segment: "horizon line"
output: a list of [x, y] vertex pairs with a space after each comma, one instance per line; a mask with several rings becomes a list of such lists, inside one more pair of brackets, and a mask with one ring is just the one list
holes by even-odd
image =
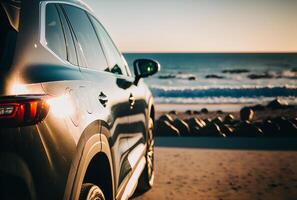
[[149, 53], [159, 53], [157, 54], [166, 53], [192, 53], [211, 54], [211, 53], [215, 54], [216, 53], [227, 54], [231, 53], [229, 54], [297, 54], [297, 51], [179, 51], [181, 52], [177, 51], [122, 51], [122, 53], [135, 53], [133, 54], [140, 53], [138, 54], [144, 53], [142, 54]]

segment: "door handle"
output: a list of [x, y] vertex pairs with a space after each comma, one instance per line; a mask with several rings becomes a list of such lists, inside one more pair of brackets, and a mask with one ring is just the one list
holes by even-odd
[[101, 92], [98, 97], [100, 103], [101, 103], [105, 108], [108, 101], [107, 96], [102, 92]]
[[131, 93], [129, 97], [130, 108], [131, 107], [132, 109], [135, 103], [135, 98], [132, 93]]

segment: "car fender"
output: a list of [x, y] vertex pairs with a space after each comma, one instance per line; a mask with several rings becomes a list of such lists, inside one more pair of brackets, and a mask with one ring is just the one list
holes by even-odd
[[65, 189], [64, 198], [62, 198], [66, 200], [71, 199], [79, 199], [80, 192], [81, 188], [85, 175], [87, 169], [92, 159], [99, 153], [104, 153], [108, 158], [111, 170], [112, 181], [113, 179], [113, 175], [111, 157], [110, 149], [106, 148], [106, 140], [101, 141], [101, 135], [105, 135], [108, 130], [102, 127], [102, 123], [100, 120], [96, 120], [89, 125], [83, 132], [78, 143], [75, 154], [72, 161], [68, 175], [67, 183]]

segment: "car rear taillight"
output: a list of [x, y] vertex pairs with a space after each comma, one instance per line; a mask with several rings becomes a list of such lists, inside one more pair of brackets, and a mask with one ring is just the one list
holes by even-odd
[[49, 110], [49, 106], [44, 97], [42, 96], [14, 96], [12, 97], [0, 98], [0, 127], [11, 127], [24, 126], [33, 125], [38, 123], [42, 121], [46, 116]]

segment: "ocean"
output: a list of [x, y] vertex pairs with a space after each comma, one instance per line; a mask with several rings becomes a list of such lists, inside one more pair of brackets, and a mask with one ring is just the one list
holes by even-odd
[[297, 104], [297, 53], [125, 53], [124, 55], [133, 73], [133, 60], [140, 58], [148, 58], [156, 60], [161, 64], [161, 71], [157, 74], [144, 80], [151, 89], [157, 103], [194, 104], [198, 103], [201, 104], [259, 104], [263, 104], [275, 98], [279, 98], [286, 101], [291, 104]]

